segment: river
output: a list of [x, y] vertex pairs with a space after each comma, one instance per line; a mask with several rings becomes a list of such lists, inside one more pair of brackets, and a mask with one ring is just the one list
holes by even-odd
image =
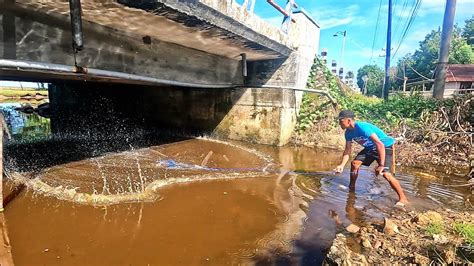
[[[110, 135], [110, 139], [89, 139], [86, 135], [68, 136], [52, 133], [49, 120], [34, 113], [28, 115], [16, 112], [10, 103], [0, 105], [14, 138], [5, 142], [5, 164], [9, 172], [3, 195], [8, 195], [20, 180], [27, 185], [5, 207], [5, 216], [15, 265], [223, 265], [246, 264], [319, 265], [336, 234], [352, 223], [360, 224], [383, 220], [383, 215], [400, 210], [392, 208], [398, 198], [383, 178], [374, 176], [370, 168], [361, 169], [355, 193], [348, 192], [348, 169], [338, 176], [330, 171], [339, 163], [341, 151], [288, 146], [276, 147], [250, 144], [241, 142], [216, 140], [211, 137], [168, 136], [147, 132], [125, 137]], [[464, 182], [462, 178], [439, 173], [419, 174], [420, 170], [399, 167], [398, 178], [411, 203], [408, 208], [419, 210], [438, 208], [467, 209], [468, 200], [473, 200], [468, 188], [455, 186]]]

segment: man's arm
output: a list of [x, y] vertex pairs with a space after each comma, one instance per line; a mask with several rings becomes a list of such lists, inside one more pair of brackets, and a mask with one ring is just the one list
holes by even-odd
[[344, 167], [348, 161], [349, 160], [350, 152], [351, 154], [352, 141], [346, 141], [345, 149], [344, 150], [342, 160], [340, 164], [333, 170], [337, 173], [341, 173], [342, 172]]
[[380, 140], [375, 133], [371, 135], [370, 134], [370, 138], [375, 145], [376, 145], [376, 149], [379, 155], [379, 159], [378, 162], [379, 166], [376, 169], [376, 173], [377, 175], [381, 174], [384, 168], [385, 162], [385, 147], [383, 143]]

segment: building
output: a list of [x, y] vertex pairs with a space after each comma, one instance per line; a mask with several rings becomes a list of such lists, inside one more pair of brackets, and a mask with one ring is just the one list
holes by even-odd
[[[455, 95], [460, 95], [470, 93], [474, 94], [474, 64], [451, 64], [447, 66], [445, 83], [444, 98], [451, 98]], [[406, 94], [410, 94], [414, 91], [420, 91], [424, 97], [432, 97], [433, 93], [433, 87], [434, 79], [429, 79], [410, 83], [408, 83], [406, 89], [402, 93]]]
[[474, 64], [452, 64], [447, 66], [446, 80], [445, 87], [444, 97], [447, 98], [452, 97], [452, 95], [459, 94], [474, 93]]

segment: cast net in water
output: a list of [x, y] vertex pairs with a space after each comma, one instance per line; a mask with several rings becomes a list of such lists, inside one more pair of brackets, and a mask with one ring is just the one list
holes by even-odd
[[175, 143], [139, 149], [118, 153], [112, 153], [101, 156], [59, 165], [44, 169], [38, 173], [32, 173], [22, 174], [14, 172], [9, 172], [9, 177], [15, 182], [20, 183], [37, 193], [82, 204], [99, 205], [107, 205], [128, 202], [139, 202], [156, 201], [160, 199], [159, 191], [163, 186], [209, 180], [230, 179], [264, 176], [269, 174], [264, 170], [271, 164], [271, 160], [257, 151], [220, 141], [200, 139], [192, 139]]

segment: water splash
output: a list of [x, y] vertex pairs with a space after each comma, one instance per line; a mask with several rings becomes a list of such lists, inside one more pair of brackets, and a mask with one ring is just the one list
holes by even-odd
[[[104, 171], [103, 170], [100, 161], [97, 159], [93, 159], [93, 160], [96, 164], [98, 168], [100, 174], [103, 181], [102, 195], [103, 194], [105, 195], [107, 191], [107, 194], [111, 194], [108, 185], [107, 178]], [[95, 188], [94, 189], [95, 191]]]
[[[156, 148], [165, 150], [168, 145], [154, 147], [137, 150], [133, 149], [127, 152], [99, 157], [49, 168], [31, 178], [16, 172], [11, 173], [12, 180], [23, 184], [36, 193], [82, 204], [103, 206], [129, 202], [147, 202], [160, 200], [159, 189], [171, 185], [205, 181], [270, 176], [269, 173], [262, 172], [262, 167], [248, 168], [245, 172], [232, 170], [224, 171], [222, 169], [183, 163], [177, 165], [186, 170], [177, 175], [178, 166], [173, 169], [164, 169], [157, 164], [162, 158], [171, 158], [171, 156], [156, 150]], [[220, 141], [204, 140], [210, 142], [215, 142], [255, 154], [268, 166], [271, 160], [255, 151]], [[210, 161], [209, 152], [207, 158], [205, 165]], [[98, 190], [102, 184], [102, 192], [98, 194]], [[152, 175], [146, 174], [150, 171], [156, 172]], [[95, 177], [92, 173], [98, 173]], [[109, 173], [110, 169], [114, 171]]]
[[95, 194], [79, 192], [77, 188], [70, 188], [62, 186], [53, 187], [37, 178], [30, 179], [19, 173], [10, 173], [10, 176], [17, 182], [24, 184], [37, 193], [47, 196], [55, 197], [61, 200], [66, 200], [81, 204], [99, 206], [112, 205], [121, 203], [142, 202], [150, 202], [160, 200], [162, 199], [159, 194], [159, 190], [166, 186], [216, 180], [229, 180], [242, 178], [259, 177], [269, 177], [269, 175], [264, 176], [260, 173], [244, 173], [208, 175], [200, 175], [181, 178], [169, 178], [165, 180], [161, 179], [156, 180], [147, 185], [142, 192], [135, 192], [119, 194], [111, 194], [107, 195], [101, 194]]

